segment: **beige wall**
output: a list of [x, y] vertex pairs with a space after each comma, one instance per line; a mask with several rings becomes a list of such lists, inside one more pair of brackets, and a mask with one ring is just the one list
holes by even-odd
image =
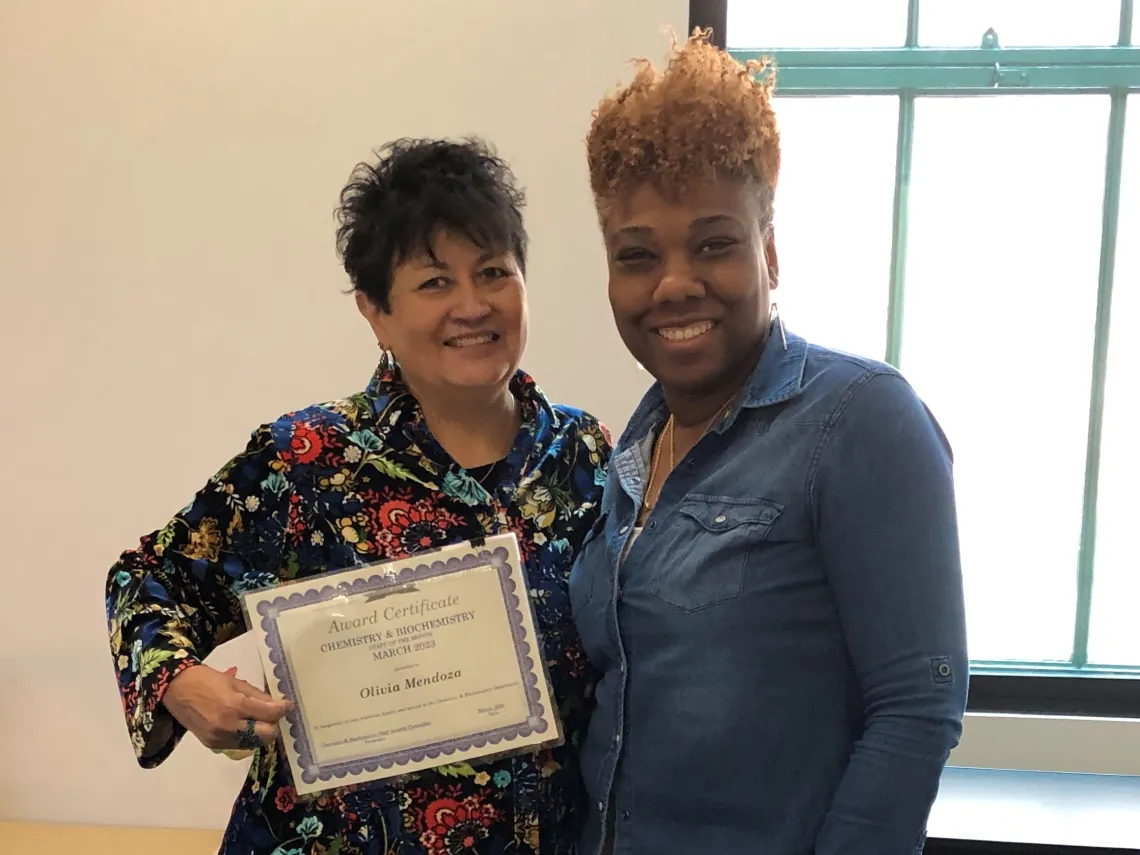
[[378, 354], [349, 297], [334, 252], [332, 211], [351, 166], [393, 136], [484, 134], [499, 146], [529, 190], [531, 337], [525, 365], [553, 397], [588, 408], [615, 424], [623, 422], [646, 382], [613, 333], [605, 302], [603, 264], [586, 183], [582, 142], [595, 101], [626, 72], [628, 57], [664, 53], [663, 23], [686, 29], [685, 0], [478, 0], [98, 0], [0, 0], [0, 457], [3, 595], [0, 599], [0, 818], [220, 828], [243, 771], [188, 742], [160, 771], [137, 771], [122, 721], [105, 636], [101, 599], [105, 573], [118, 552], [178, 509], [259, 423], [291, 408], [360, 389]]

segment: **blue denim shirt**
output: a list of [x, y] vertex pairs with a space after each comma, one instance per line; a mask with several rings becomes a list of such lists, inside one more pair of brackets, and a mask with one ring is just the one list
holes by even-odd
[[667, 414], [659, 386], [649, 390], [614, 451], [600, 516], [570, 577], [571, 601], [588, 656], [603, 675], [581, 762], [592, 804], [581, 855], [598, 854], [611, 824], [615, 853], [747, 852], [751, 855], [902, 855], [921, 851], [928, 816], [948, 754], [959, 739], [966, 698], [968, 666], [951, 453], [938, 424], [904, 379], [887, 365], [816, 347], [791, 334], [784, 350], [778, 335], [770, 340], [744, 394], [721, 424], [706, 434], [670, 475], [642, 532], [629, 547], [645, 484], [652, 441]]

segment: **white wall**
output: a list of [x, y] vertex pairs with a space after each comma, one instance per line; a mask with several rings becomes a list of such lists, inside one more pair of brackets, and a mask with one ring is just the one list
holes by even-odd
[[243, 446], [252, 427], [291, 408], [362, 389], [378, 357], [372, 337], [355, 311], [334, 252], [332, 209], [351, 168], [378, 144], [394, 136], [484, 134], [511, 161], [529, 192], [531, 337], [525, 365], [553, 397], [585, 407], [619, 425], [647, 383], [613, 332], [604, 295], [604, 264], [588, 191], [583, 142], [595, 102], [625, 74], [631, 56], [664, 56], [663, 24], [686, 29], [685, 1], [387, 0], [0, 0], [0, 456], [3, 595], [0, 603], [0, 818], [221, 827], [243, 770], [188, 741], [162, 770], [143, 772], [135, 766], [115, 690], [101, 602], [105, 573], [118, 552], [180, 508], [218, 465]]
[[[630, 56], [660, 56], [667, 46], [661, 24], [685, 30], [685, 0], [241, 0], [100, 0], [0, 0], [0, 536], [4, 545], [0, 616], [0, 818], [221, 828], [244, 770], [188, 741], [161, 770], [138, 770], [122, 722], [105, 635], [102, 592], [106, 570], [120, 551], [182, 506], [213, 470], [243, 445], [252, 427], [288, 409], [358, 390], [377, 358], [370, 334], [355, 313], [333, 250], [333, 207], [346, 176], [373, 146], [394, 136], [481, 133], [497, 144], [530, 192], [532, 338], [525, 365], [554, 398], [587, 407], [619, 429], [646, 384], [613, 332], [604, 295], [604, 265], [589, 198], [582, 143], [594, 103], [625, 73]], [[957, 763], [1087, 768], [1140, 773], [1135, 725], [971, 719]], [[232, 648], [219, 652], [218, 664], [252, 661]]]

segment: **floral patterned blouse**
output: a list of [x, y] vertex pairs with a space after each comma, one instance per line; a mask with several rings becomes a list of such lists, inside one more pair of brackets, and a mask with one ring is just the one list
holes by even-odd
[[510, 385], [523, 410], [523, 423], [511, 453], [497, 465], [473, 474], [455, 463], [429, 433], [418, 404], [396, 374], [377, 372], [364, 393], [288, 414], [254, 432], [245, 450], [227, 463], [165, 528], [146, 536], [111, 568], [105, 592], [111, 647], [130, 736], [140, 765], [149, 769], [166, 760], [185, 732], [160, 703], [170, 680], [246, 628], [238, 597], [245, 590], [379, 560], [393, 559], [478, 536], [513, 530], [518, 535], [554, 692], [559, 704], [567, 743], [559, 748], [485, 764], [445, 766], [396, 780], [299, 797], [278, 745], [256, 751], [220, 849], [224, 855], [393, 855], [400, 853], [568, 853], [574, 850], [585, 809], [576, 748], [584, 732], [594, 681], [571, 619], [566, 583], [573, 560], [597, 516], [610, 449], [608, 434], [594, 418], [578, 410], [550, 404], [530, 378], [520, 371]]

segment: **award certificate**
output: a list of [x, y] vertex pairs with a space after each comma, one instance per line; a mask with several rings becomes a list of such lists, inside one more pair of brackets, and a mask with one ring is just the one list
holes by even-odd
[[282, 740], [299, 794], [406, 774], [426, 768], [525, 752], [560, 743], [562, 739], [515, 535], [507, 534], [464, 543], [406, 559], [358, 567], [245, 593], [245, 613], [256, 640], [271, 696], [290, 700], [294, 707], [280, 723]]

